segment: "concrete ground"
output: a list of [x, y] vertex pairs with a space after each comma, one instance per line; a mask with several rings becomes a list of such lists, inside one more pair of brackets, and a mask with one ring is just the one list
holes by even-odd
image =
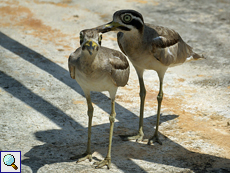
[[[20, 150], [22, 154], [22, 172], [82, 172], [187, 172], [214, 172], [219, 173], [230, 172], [230, 41], [230, 2], [226, 0], [193, 1], [187, 0], [110, 0], [106, 1], [102, 0], [56, 0], [19, 0], [1, 0], [0, 5], [0, 119], [0, 151]], [[188, 63], [168, 69], [164, 82], [164, 95], [160, 125], [160, 135], [163, 145], [156, 144], [149, 146], [146, 142], [122, 141], [118, 135], [123, 134], [132, 134], [137, 132], [139, 117], [139, 84], [134, 68], [130, 63], [131, 71], [128, 86], [118, 89], [116, 108], [117, 115], [115, 124], [112, 151], [112, 168], [108, 171], [105, 166], [101, 169], [94, 169], [93, 163], [104, 158], [107, 153], [109, 129], [110, 100], [107, 92], [100, 93], [92, 92], [92, 99], [95, 110], [93, 119], [92, 138], [93, 162], [83, 161], [77, 164], [70, 157], [81, 154], [85, 151], [87, 139], [87, 107], [82, 90], [76, 82], [70, 78], [67, 64], [69, 54], [79, 47], [79, 32], [84, 29], [94, 27], [111, 21], [113, 13], [120, 9], [134, 9], [143, 14], [145, 22], [168, 27], [176, 30], [188, 44], [192, 46], [197, 53], [201, 53], [208, 59]], [[153, 133], [156, 121], [158, 78], [154, 71], [146, 71], [144, 76], [147, 92], [144, 121], [145, 138], [150, 137]], [[107, 33], [103, 35], [102, 45], [108, 47], [119, 50], [115, 33]]]

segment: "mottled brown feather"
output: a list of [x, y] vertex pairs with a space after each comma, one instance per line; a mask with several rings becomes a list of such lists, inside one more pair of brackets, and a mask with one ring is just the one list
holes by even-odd
[[70, 55], [68, 60], [68, 64], [70, 75], [72, 79], [75, 79], [75, 68], [76, 62], [78, 58], [80, 55], [81, 49], [79, 48], [77, 49], [76, 49], [74, 53], [76, 54], [76, 56], [72, 56]]
[[146, 24], [146, 30], [147, 32], [151, 32], [153, 37], [152, 44], [152, 54], [153, 52], [155, 58], [161, 62], [163, 64], [167, 66], [171, 66], [179, 64], [185, 62], [188, 57], [193, 56], [195, 60], [203, 57], [193, 52], [191, 47], [183, 41], [183, 40], [177, 32], [171, 29], [169, 29], [165, 27], [152, 25], [150, 24]]
[[112, 78], [118, 87], [119, 86], [125, 86], [127, 84], [128, 80], [128, 78], [130, 70], [129, 64], [126, 58], [123, 54], [119, 52], [114, 50], [113, 52], [112, 50], [112, 56], [110, 56], [109, 60], [111, 67], [111, 74]]
[[177, 43], [178, 43], [181, 38], [177, 32], [171, 29], [166, 28], [161, 26], [157, 26], [149, 24], [147, 24], [145, 25], [153, 29], [156, 33], [155, 34], [155, 38], [157, 38], [153, 40], [152, 44], [157, 48], [164, 48], [169, 47]]

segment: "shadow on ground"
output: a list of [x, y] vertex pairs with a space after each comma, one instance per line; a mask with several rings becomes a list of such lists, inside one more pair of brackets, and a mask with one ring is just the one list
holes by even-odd
[[[87, 129], [82, 126], [64, 112], [39, 96], [32, 92], [15, 79], [1, 71], [0, 74], [0, 85], [4, 90], [33, 108], [48, 118], [62, 128], [61, 130], [54, 130], [40, 131], [35, 133], [36, 139], [46, 143], [42, 145], [35, 146], [24, 155], [29, 158], [23, 160], [22, 164], [29, 166], [35, 173], [46, 164], [65, 162], [74, 162], [68, 158], [74, 155], [83, 153], [86, 149], [87, 133]], [[135, 163], [132, 159], [138, 159], [150, 162], [173, 166], [181, 168], [187, 168], [197, 172], [224, 172], [230, 171], [230, 160], [225, 158], [218, 157], [207, 154], [198, 153], [190, 151], [161, 134], [163, 145], [155, 145], [149, 146], [142, 143], [127, 142], [121, 141], [119, 137], [116, 134], [116, 127], [125, 122], [120, 113], [121, 113], [129, 117], [130, 121], [124, 123], [133, 123], [131, 120], [133, 116], [137, 116], [129, 110], [116, 103], [116, 107], [119, 111], [116, 118], [120, 121], [115, 124], [113, 145], [112, 148], [112, 162], [120, 169], [125, 172], [129, 172], [133, 170], [140, 172], [147, 172], [147, 171]], [[69, 72], [40, 54], [34, 51], [0, 32], [0, 45], [6, 49], [19, 56], [25, 60], [48, 72], [61, 82], [62, 82], [69, 86], [82, 95], [83, 94], [79, 86], [76, 82], [72, 82], [72, 78], [64, 78]], [[92, 134], [92, 150], [97, 151], [104, 156], [106, 155], [108, 142], [108, 135], [109, 123], [98, 125], [92, 127], [92, 133], [97, 131], [97, 135]], [[161, 120], [161, 122], [171, 120], [177, 118], [179, 115], [165, 115]], [[108, 97], [101, 93], [97, 94], [106, 102], [110, 105]], [[98, 106], [109, 114], [110, 110], [105, 109], [102, 104], [98, 104], [95, 102]], [[144, 120], [151, 120], [156, 119], [156, 114]], [[32, 99], [40, 103], [39, 105], [33, 103]], [[121, 160], [125, 160], [127, 164], [122, 163]], [[92, 96], [93, 100], [97, 99]]]

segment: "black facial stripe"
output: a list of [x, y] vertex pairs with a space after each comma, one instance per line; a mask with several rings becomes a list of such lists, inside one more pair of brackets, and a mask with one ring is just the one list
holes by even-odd
[[138, 20], [136, 19], [134, 19], [128, 24], [131, 25], [138, 29], [138, 30], [142, 28], [143, 28], [143, 24]]
[[124, 26], [120, 26], [117, 28], [125, 31], [129, 31], [132, 30]]

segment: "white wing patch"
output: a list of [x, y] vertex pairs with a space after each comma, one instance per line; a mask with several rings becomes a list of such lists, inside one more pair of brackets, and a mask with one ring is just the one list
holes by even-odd
[[188, 62], [194, 59], [193, 56], [188, 57], [186, 58], [186, 62]]
[[120, 59], [120, 58], [116, 56], [113, 56], [113, 58], [121, 60]]
[[168, 48], [168, 51], [169, 55], [173, 56], [172, 51], [171, 53], [170, 48]]
[[161, 39], [163, 40], [164, 37], [160, 36], [153, 38], [153, 42], [154, 41]]

